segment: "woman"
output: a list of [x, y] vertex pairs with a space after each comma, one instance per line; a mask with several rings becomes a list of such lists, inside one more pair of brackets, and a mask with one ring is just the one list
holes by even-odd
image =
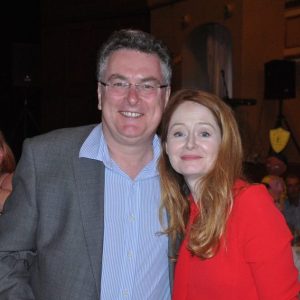
[[0, 213], [1, 213], [5, 201], [9, 194], [11, 193], [12, 189], [12, 179], [13, 173], [15, 169], [15, 159], [13, 154], [10, 148], [7, 144], [5, 140], [2, 132], [0, 130]]
[[169, 222], [165, 232], [171, 236], [174, 242], [179, 235], [185, 235], [179, 250], [175, 272], [173, 295], [173, 300], [216, 300], [224, 299], [241, 300], [272, 299], [276, 300], [296, 299], [300, 288], [297, 279], [297, 271], [294, 265], [290, 243], [292, 238], [283, 218], [266, 189], [263, 185], [249, 183], [242, 179], [242, 145], [237, 125], [231, 109], [219, 98], [207, 93], [195, 90], [181, 90], [171, 97], [164, 113], [161, 130], [162, 152], [159, 163], [162, 191], [162, 213], [165, 208], [169, 216]]

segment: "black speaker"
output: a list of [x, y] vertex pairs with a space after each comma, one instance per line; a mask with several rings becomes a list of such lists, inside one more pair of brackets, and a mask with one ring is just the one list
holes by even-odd
[[284, 60], [273, 60], [265, 63], [265, 91], [264, 95], [265, 99], [283, 99], [294, 98], [296, 97], [295, 86], [295, 72], [296, 70], [294, 61]]
[[32, 44], [19, 44], [15, 43], [17, 44], [13, 44], [12, 53], [12, 77], [13, 85], [18, 87], [27, 86], [40, 86], [40, 49], [38, 45]]

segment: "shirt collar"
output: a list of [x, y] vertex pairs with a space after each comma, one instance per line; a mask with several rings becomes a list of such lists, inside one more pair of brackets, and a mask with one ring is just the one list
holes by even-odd
[[[101, 123], [93, 129], [81, 147], [79, 154], [79, 157], [82, 157], [95, 160], [102, 161], [106, 167], [113, 168], [115, 164], [111, 158], [108, 149], [103, 132], [102, 127]], [[149, 174], [149, 172], [153, 175], [158, 175], [157, 167], [157, 163], [161, 150], [160, 141], [159, 137], [155, 134], [152, 143], [153, 151], [154, 155], [152, 160], [146, 165], [143, 171]]]

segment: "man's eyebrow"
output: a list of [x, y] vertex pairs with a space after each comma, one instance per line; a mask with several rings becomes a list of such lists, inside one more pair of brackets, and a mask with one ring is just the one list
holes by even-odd
[[108, 77], [107, 81], [108, 80], [117, 79], [123, 80], [127, 80], [128, 79], [124, 76], [120, 74], [116, 73], [112, 74]]
[[[126, 81], [130, 81], [129, 80], [126, 76], [116, 73], [114, 73], [109, 76], [107, 80], [111, 80], [118, 79]], [[154, 82], [158, 84], [160, 84], [160, 79], [159, 81], [156, 77], [150, 76], [146, 77], [145, 77], [138, 80], [138, 82]]]
[[150, 82], [161, 83], [159, 82], [161, 81], [156, 78], [152, 76], [147, 77], [143, 78], [139, 81], [142, 82]]

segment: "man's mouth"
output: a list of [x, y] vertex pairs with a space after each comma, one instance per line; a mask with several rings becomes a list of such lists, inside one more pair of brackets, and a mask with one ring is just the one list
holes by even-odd
[[123, 116], [127, 117], [132, 118], [138, 118], [142, 116], [143, 114], [137, 112], [122, 111], [120, 112]]

